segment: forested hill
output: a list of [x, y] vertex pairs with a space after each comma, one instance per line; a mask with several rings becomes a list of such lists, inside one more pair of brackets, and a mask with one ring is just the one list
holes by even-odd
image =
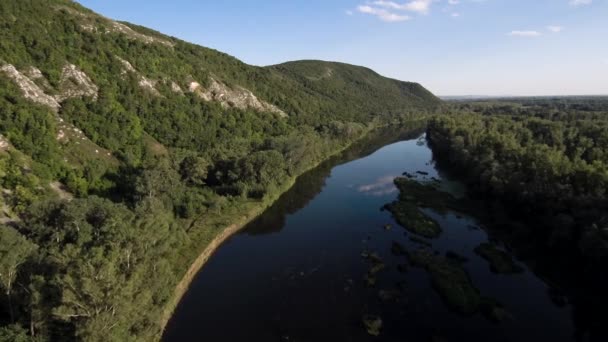
[[136, 25], [113, 21], [68, 0], [1, 0], [0, 5], [0, 290], [0, 341], [42, 340], [141, 341], [156, 340], [176, 298], [175, 287], [204, 247], [228, 226], [244, 222], [271, 202], [297, 176], [380, 125], [423, 117], [436, 109], [441, 102], [418, 84], [387, 79], [365, 68], [326, 62], [296, 62], [270, 67], [253, 67], [218, 51], [194, 45]]
[[437, 103], [437, 99], [433, 94], [417, 83], [407, 82], [386, 78], [367, 68], [342, 63], [307, 60], [290, 62], [269, 67], [274, 71], [296, 81], [318, 97], [326, 99], [322, 105], [324, 112], [339, 112], [343, 110], [344, 106], [348, 106], [350, 111], [354, 112], [390, 114], [403, 114], [405, 108], [414, 111], [431, 107]]

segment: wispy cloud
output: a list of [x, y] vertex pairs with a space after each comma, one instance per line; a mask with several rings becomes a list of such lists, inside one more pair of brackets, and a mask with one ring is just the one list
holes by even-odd
[[400, 15], [389, 11], [385, 9], [370, 6], [366, 5], [361, 5], [356, 8], [361, 13], [372, 15], [377, 17], [381, 20], [387, 22], [397, 22], [406, 21], [410, 19], [410, 17], [406, 15]]
[[406, 21], [412, 18], [406, 12], [417, 14], [429, 14], [432, 4], [439, 0], [414, 0], [401, 3], [393, 1], [381, 0], [374, 0], [358, 6], [356, 10], [361, 13], [375, 16], [381, 20], [387, 22], [397, 22]]
[[451, 17], [456, 18], [460, 17], [461, 15], [460, 13], [456, 12], [452, 13], [451, 12]]
[[537, 37], [542, 35], [540, 32], [532, 30], [515, 30], [508, 33], [509, 36], [522, 37]]
[[377, 0], [372, 2], [373, 5], [384, 8], [403, 11], [407, 11], [425, 14], [429, 12], [431, 5], [435, 0], [415, 0], [400, 4], [392, 1]]
[[563, 31], [564, 28], [562, 26], [550, 25], [551, 26], [547, 26], [547, 30], [554, 33], [558, 33], [562, 31]]
[[395, 176], [386, 176], [376, 180], [374, 183], [362, 185], [357, 188], [357, 191], [363, 193], [374, 196], [381, 196], [391, 194], [396, 192], [399, 190], [395, 187], [394, 182]]
[[451, 5], [456, 5], [460, 4], [460, 0], [448, 0], [448, 4]]
[[593, 0], [570, 0], [569, 3], [570, 5], [575, 6], [583, 6], [592, 4]]

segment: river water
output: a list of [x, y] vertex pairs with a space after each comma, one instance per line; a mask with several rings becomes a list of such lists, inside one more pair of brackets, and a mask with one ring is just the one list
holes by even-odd
[[[431, 285], [428, 273], [424, 269], [398, 267], [407, 264], [407, 257], [392, 255], [391, 247], [394, 240], [409, 249], [419, 248], [419, 243], [410, 240], [410, 235], [393, 220], [390, 213], [380, 208], [397, 199], [398, 193], [392, 180], [403, 173], [427, 172], [420, 179], [435, 177], [441, 180], [443, 189], [457, 196], [464, 194], [463, 187], [437, 170], [423, 134], [419, 132], [391, 132], [357, 146], [299, 178], [295, 186], [270, 209], [223, 245], [199, 273], [178, 307], [165, 332], [163, 341], [245, 341], [250, 342], [289, 341], [572, 341], [575, 332], [571, 306], [555, 302], [552, 289], [523, 263], [515, 262], [526, 271], [512, 275], [501, 275], [492, 272], [487, 262], [472, 250], [489, 239], [484, 227], [472, 217], [451, 212], [443, 216], [430, 210], [424, 211], [440, 223], [443, 229], [441, 237], [429, 241], [436, 253], [456, 252], [469, 260], [462, 265], [482, 295], [492, 298], [503, 304], [509, 317], [500, 323], [491, 322], [480, 314], [465, 316], [449, 310]], [[387, 267], [378, 273], [376, 286], [369, 287], [364, 278], [369, 266], [361, 255], [363, 251], [376, 252]], [[381, 317], [383, 324], [378, 337], [371, 336], [362, 322], [362, 316], [371, 314]], [[390, 292], [391, 298], [380, 298]]]

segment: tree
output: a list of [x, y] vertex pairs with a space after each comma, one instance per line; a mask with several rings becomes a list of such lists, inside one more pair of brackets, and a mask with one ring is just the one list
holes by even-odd
[[14, 322], [14, 314], [12, 304], [12, 291], [21, 265], [25, 263], [35, 248], [35, 245], [29, 241], [18, 232], [12, 228], [5, 226], [0, 226], [0, 282], [7, 297], [11, 321]]
[[205, 159], [200, 157], [194, 156], [190, 156], [185, 158], [182, 162], [180, 166], [180, 171], [183, 179], [192, 184], [200, 186], [205, 185], [208, 176], [208, 172], [210, 167], [210, 163]]

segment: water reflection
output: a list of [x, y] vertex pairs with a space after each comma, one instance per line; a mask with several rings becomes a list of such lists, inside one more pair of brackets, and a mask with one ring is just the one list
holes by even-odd
[[[257, 235], [269, 234], [278, 232], [284, 227], [286, 217], [307, 206], [322, 190], [331, 174], [332, 169], [338, 165], [357, 159], [366, 157], [385, 145], [404, 140], [412, 139], [420, 136], [424, 129], [420, 122], [399, 128], [391, 128], [381, 129], [371, 132], [368, 137], [357, 143], [347, 150], [300, 176], [292, 188], [284, 194], [267, 210], [244, 229], [240, 234]], [[390, 194], [397, 191], [392, 182], [395, 177], [387, 178], [381, 181], [383, 189], [376, 190], [373, 194], [377, 196]]]

